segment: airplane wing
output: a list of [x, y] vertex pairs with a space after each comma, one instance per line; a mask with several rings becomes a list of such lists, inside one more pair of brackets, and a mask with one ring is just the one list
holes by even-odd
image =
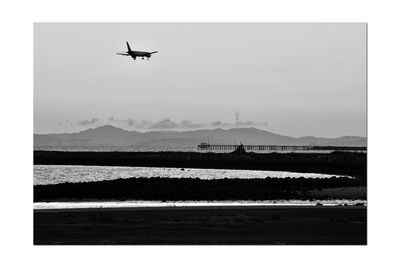
[[157, 51], [153, 51], [155, 52], [150, 52], [150, 54], [153, 54], [159, 52]]
[[131, 56], [129, 54], [125, 53], [117, 53], [115, 54], [126, 56]]

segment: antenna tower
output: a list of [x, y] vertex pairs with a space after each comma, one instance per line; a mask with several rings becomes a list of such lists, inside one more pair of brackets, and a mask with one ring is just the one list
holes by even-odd
[[238, 126], [239, 117], [239, 113], [237, 110], [235, 114], [236, 124], [235, 123], [237, 129]]

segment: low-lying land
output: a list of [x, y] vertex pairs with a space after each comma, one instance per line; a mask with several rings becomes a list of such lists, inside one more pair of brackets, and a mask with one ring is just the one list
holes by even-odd
[[266, 244], [275, 245], [285, 244], [298, 245], [316, 245], [320, 244], [333, 245], [365, 245], [367, 241], [366, 207], [345, 206], [347, 207], [320, 207], [316, 206], [302, 207], [291, 207], [278, 206], [274, 207], [200, 207], [178, 208], [137, 208], [103, 209], [51, 210], [34, 210], [34, 244], [113, 244], [164, 245], [182, 244], [227, 245]]
[[324, 153], [277, 153], [261, 154], [253, 153], [239, 154], [217, 153], [175, 152], [72, 152], [50, 151], [34, 151], [34, 164], [49, 165], [86, 165], [109, 166], [173, 167], [184, 168], [200, 168], [233, 169], [268, 170], [322, 173], [340, 175], [345, 175], [356, 176], [365, 180], [367, 171], [367, 155], [363, 153], [340, 152]]
[[280, 200], [299, 199], [303, 200], [322, 199], [366, 199], [366, 185], [364, 180], [340, 177], [327, 179], [285, 178], [245, 179], [221, 179], [203, 180], [196, 178], [134, 178], [82, 183], [69, 183], [50, 185], [34, 185], [34, 202], [65, 201], [110, 200], [163, 200], [167, 201], [180, 200]]
[[[303, 200], [352, 199], [366, 199], [366, 154], [337, 152], [328, 154], [316, 153], [227, 154], [179, 152], [72, 152], [34, 151], [34, 164], [53, 165], [141, 166], [148, 167], [211, 168], [265, 170], [307, 172], [354, 176], [355, 178], [338, 177], [327, 179], [285, 178], [245, 179], [222, 179], [204, 180], [193, 178], [137, 178], [81, 183], [70, 183], [34, 186], [34, 202], [66, 201], [153, 200], [171, 201], [178, 200], [282, 200], [299, 199]], [[367, 225], [366, 218], [367, 208], [362, 206], [340, 206], [330, 207], [322, 206], [292, 207], [278, 206], [268, 207], [250, 206], [239, 207], [129, 208], [58, 210], [34, 210], [34, 244], [205, 244], [285, 244], [302, 245], [333, 244], [358, 245], [367, 243]]]

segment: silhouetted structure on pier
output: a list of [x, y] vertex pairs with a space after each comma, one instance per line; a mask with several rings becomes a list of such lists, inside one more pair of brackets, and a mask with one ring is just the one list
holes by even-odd
[[[366, 152], [367, 148], [362, 146], [321, 146], [289, 145], [242, 145], [245, 151], [349, 151]], [[234, 151], [238, 149], [240, 145], [222, 145], [205, 143], [201, 143], [198, 147], [198, 151]]]
[[246, 151], [242, 143], [231, 153], [238, 154], [245, 154], [246, 152]]

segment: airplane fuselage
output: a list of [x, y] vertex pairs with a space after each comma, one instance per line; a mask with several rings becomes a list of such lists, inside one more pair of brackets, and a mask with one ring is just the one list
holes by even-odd
[[150, 52], [138, 51], [129, 51], [131, 52], [127, 52], [131, 55], [132, 55], [139, 57], [149, 57], [151, 56]]
[[139, 57], [143, 59], [146, 57], [148, 59], [150, 58], [152, 54], [159, 52], [157, 51], [150, 52], [140, 51], [135, 51], [131, 50], [131, 49], [128, 42], [126, 43], [127, 45], [128, 51], [124, 53], [117, 53], [118, 55], [129, 56], [136, 60], [137, 57]]
[[135, 58], [136, 57], [147, 57], [147, 58], [151, 57], [151, 56], [150, 52], [138, 51], [129, 51], [128, 53], [131, 57]]

